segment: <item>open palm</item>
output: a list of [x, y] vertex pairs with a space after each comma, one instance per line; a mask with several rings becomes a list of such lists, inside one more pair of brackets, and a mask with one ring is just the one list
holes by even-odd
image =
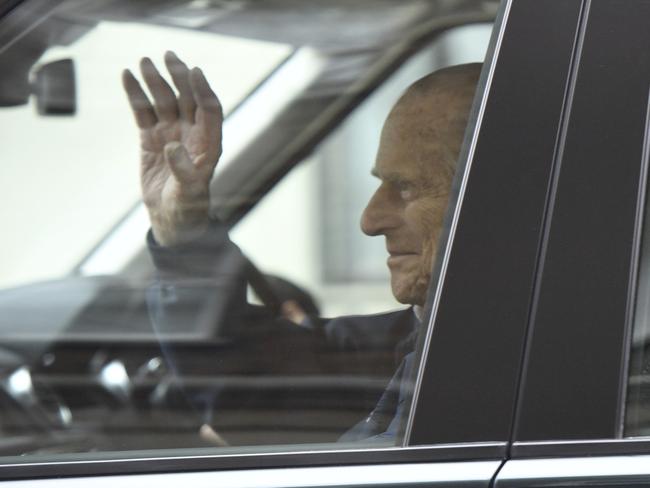
[[140, 66], [142, 76], [151, 94], [153, 103], [145, 93], [137, 80], [129, 70], [123, 72], [123, 84], [140, 131], [141, 147], [141, 159], [140, 172], [143, 200], [149, 212], [155, 239], [162, 245], [177, 245], [194, 239], [204, 231], [207, 225], [209, 202], [209, 183], [221, 151], [222, 110], [218, 99], [208, 84], [201, 70], [197, 68], [190, 70], [173, 52], [166, 52], [165, 63], [177, 90], [178, 96], [160, 74], [149, 58], [142, 59]]

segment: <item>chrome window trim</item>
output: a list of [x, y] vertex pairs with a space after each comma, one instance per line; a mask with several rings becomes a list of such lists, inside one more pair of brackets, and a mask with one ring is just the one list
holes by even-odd
[[[182, 472], [237, 469], [303, 467], [361, 465], [376, 465], [382, 463], [390, 463], [395, 466], [416, 463], [450, 462], [459, 460], [472, 461], [490, 461], [503, 459], [506, 452], [506, 442], [443, 444], [434, 446], [371, 448], [366, 444], [356, 449], [345, 449], [340, 446], [336, 449], [313, 451], [260, 452], [258, 448], [244, 448], [238, 453], [225, 453], [223, 448], [186, 450], [185, 455], [164, 456], [160, 455], [147, 457], [142, 452], [128, 451], [117, 453], [84, 453], [81, 460], [68, 453], [53, 460], [51, 455], [44, 455], [39, 459], [35, 456], [28, 458], [6, 457], [0, 459], [0, 480], [27, 479], [40, 477], [67, 476], [108, 475], [165, 472]], [[116, 454], [123, 457], [116, 458]]]
[[[341, 486], [354, 487], [377, 486], [407, 486], [452, 483], [459, 487], [485, 486], [500, 466], [500, 461], [477, 461], [431, 464], [399, 464], [375, 466], [369, 465], [361, 466], [239, 470], [211, 472], [163, 473], [134, 476], [122, 475], [99, 477], [93, 476], [85, 477], [31, 481], [29, 486], [52, 487], [67, 487], [71, 488], [91, 486], [98, 488], [119, 486], [123, 487], [140, 486], [172, 487], [186, 485], [190, 485], [194, 488], [222, 487], [235, 488], [288, 488]], [[6, 482], [3, 486], [8, 488], [25, 486], [25, 481]]]
[[619, 456], [562, 458], [518, 460], [508, 461], [500, 471], [497, 477], [495, 486], [499, 488], [537, 486], [541, 484], [556, 483], [562, 481], [568, 481], [584, 483], [603, 481], [604, 478], [616, 477], [618, 482], [627, 477], [647, 476], [650, 482], [650, 455], [638, 455], [636, 456]]
[[521, 447], [546, 446], [582, 446], [597, 445], [605, 443], [613, 445], [620, 445], [638, 442], [648, 442], [650, 439], [646, 438], [638, 438], [634, 439], [596, 439], [574, 440], [539, 441], [529, 441], [515, 442], [512, 446]]
[[650, 452], [650, 437], [637, 437], [639, 438], [616, 439], [591, 439], [579, 440], [514, 442], [510, 451], [512, 459], [543, 457], [576, 456], [609, 456], [645, 454]]

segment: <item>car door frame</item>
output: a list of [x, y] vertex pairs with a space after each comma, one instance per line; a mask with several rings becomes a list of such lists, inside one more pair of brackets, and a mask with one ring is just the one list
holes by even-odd
[[549, 196], [549, 210], [545, 224], [545, 247], [540, 254], [540, 272], [536, 283], [510, 456], [496, 479], [495, 487], [526, 486], [579, 486], [609, 484], [639, 486], [650, 483], [650, 440], [646, 437], [626, 437], [625, 420], [632, 340], [635, 319], [642, 247], [647, 249], [647, 184], [650, 155], [650, 61], [646, 53], [650, 42], [645, 26], [650, 15], [650, 2], [628, 1], [623, 9], [617, 0], [584, 0], [577, 42], [558, 141], [553, 186]]

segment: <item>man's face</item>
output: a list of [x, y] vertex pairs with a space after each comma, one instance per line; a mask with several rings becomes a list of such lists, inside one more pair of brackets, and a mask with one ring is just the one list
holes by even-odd
[[[362, 214], [361, 225], [363, 232], [371, 236], [384, 235], [389, 256], [387, 262], [391, 276], [392, 293], [400, 303], [424, 305], [440, 231], [449, 196], [453, 163], [457, 157], [463, 131], [450, 130], [449, 113], [446, 109], [451, 103], [443, 97], [436, 103], [404, 103], [392, 111], [383, 128], [373, 174], [382, 181]], [[437, 114], [426, 114], [433, 108]]]

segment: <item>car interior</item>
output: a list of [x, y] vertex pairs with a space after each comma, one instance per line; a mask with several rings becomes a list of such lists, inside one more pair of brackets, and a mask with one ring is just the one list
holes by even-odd
[[[90, 91], [91, 85], [119, 87], [119, 64], [126, 54], [137, 61], [128, 44], [114, 49], [106, 41], [123, 36], [165, 50], [164, 40], [210, 45], [202, 55], [207, 64], [218, 48], [238, 53], [218, 76], [238, 78], [225, 87], [225, 148], [211, 184], [211, 216], [227, 228], [248, 259], [247, 276], [250, 300], [274, 311], [286, 300], [295, 300], [312, 314], [329, 316], [383, 310], [399, 306], [387, 290], [381, 243], [371, 249], [337, 236], [351, 227], [358, 234], [358, 212], [373, 186], [358, 177], [369, 174], [374, 148], [360, 151], [354, 141], [372, 118], [378, 134], [383, 114], [406, 84], [437, 66], [482, 59], [498, 2], [365, 1], [355, 2], [160, 1], [139, 3], [117, 0], [90, 2], [67, 0], [55, 2], [28, 1], [29, 14], [11, 17], [10, 29], [25, 33], [0, 53], [0, 115], [29, 110], [32, 121], [23, 130], [49, 132], [67, 141], [57, 130], [80, 118], [116, 140], [65, 144], [71, 155], [77, 146], [84, 150], [69, 161], [39, 168], [51, 191], [39, 197], [53, 202], [46, 223], [41, 207], [30, 210], [24, 201], [16, 200], [34, 226], [23, 229], [22, 243], [45, 236], [52, 241], [47, 263], [37, 261], [43, 249], [26, 250], [0, 286], [0, 327], [2, 338], [2, 454], [129, 450], [331, 443], [373, 406], [392, 372], [362, 368], [353, 375], [295, 372], [290, 365], [301, 337], [292, 327], [253, 327], [245, 340], [228, 335], [228, 325], [183, 319], [180, 329], [153, 328], [146, 297], [154, 270], [143, 239], [148, 227], [146, 212], [138, 197], [136, 172], [122, 169], [135, 166], [138, 156], [119, 150], [129, 142], [107, 118], [117, 101]], [[316, 202], [339, 210], [318, 216], [316, 234], [325, 244], [311, 245], [310, 255], [321, 253], [323, 264], [309, 275], [299, 263], [293, 272], [274, 262], [275, 256], [296, 260], [307, 234], [298, 224], [312, 218], [301, 202], [286, 196], [307, 186], [319, 196]], [[113, 174], [76, 168], [94, 156], [98, 143], [102, 148], [95, 166], [123, 165]], [[237, 55], [256, 54], [252, 69], [238, 77]], [[271, 354], [262, 347], [271, 335], [280, 346]], [[56, 206], [61, 190], [79, 199]], [[117, 62], [112, 79], [105, 79], [101, 68]], [[213, 425], [211, 434], [200, 436], [196, 426]], [[260, 231], [278, 244], [260, 242]], [[24, 163], [9, 150], [17, 167]], [[90, 116], [90, 104], [96, 104], [97, 115]], [[202, 307], [190, 299], [188, 309]], [[439, 46], [433, 54], [425, 46]], [[341, 145], [350, 153], [343, 159]]]

